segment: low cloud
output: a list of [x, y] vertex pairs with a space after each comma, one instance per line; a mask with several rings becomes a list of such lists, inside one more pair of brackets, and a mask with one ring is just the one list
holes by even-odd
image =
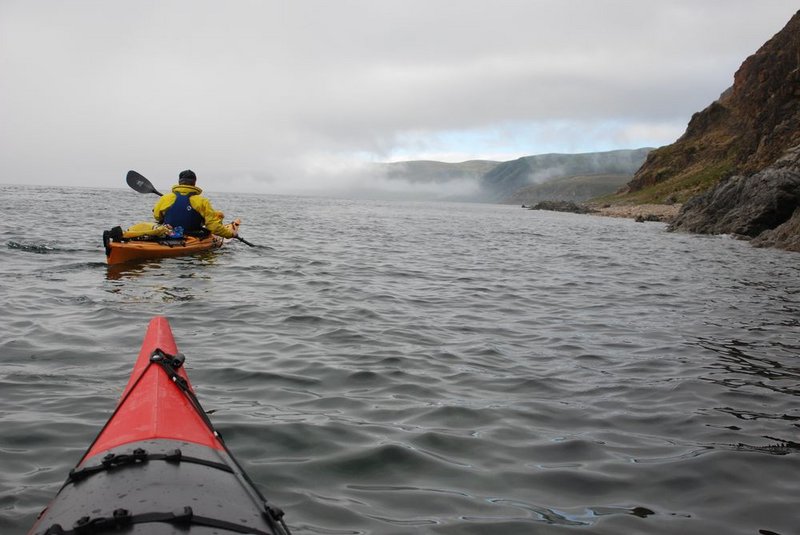
[[0, 182], [117, 186], [129, 168], [168, 183], [182, 169], [193, 168], [208, 189], [278, 193], [307, 193], [364, 188], [377, 185], [400, 196], [409, 186], [378, 177], [364, 178], [365, 163], [403, 159], [506, 159], [549, 152], [585, 152], [666, 144], [680, 135], [692, 113], [704, 107], [728, 87], [739, 64], [785, 24], [796, 8], [776, 2], [757, 4], [746, 1], [639, 3], [616, 0], [593, 2], [537, 0], [531, 2], [466, 0], [457, 5], [416, 0], [382, 2], [301, 0], [289, 3], [248, 1], [223, 3], [208, 0], [33, 2], [0, 2], [0, 118]]

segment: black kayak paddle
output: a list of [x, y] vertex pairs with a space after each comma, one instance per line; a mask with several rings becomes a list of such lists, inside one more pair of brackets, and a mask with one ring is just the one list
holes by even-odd
[[[132, 169], [127, 173], [126, 180], [128, 185], [137, 192], [147, 194], [152, 193], [163, 196], [152, 184], [148, 179]], [[256, 246], [238, 235], [233, 237], [251, 247], [255, 247]]]
[[164, 195], [158, 192], [149, 180], [134, 170], [130, 170], [127, 174], [126, 179], [127, 183], [131, 188], [140, 193], [154, 193], [160, 196]]

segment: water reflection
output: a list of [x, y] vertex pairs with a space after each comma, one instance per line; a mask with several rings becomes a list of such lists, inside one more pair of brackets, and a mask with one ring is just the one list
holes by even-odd
[[[656, 512], [646, 507], [640, 506], [622, 507], [600, 506], [594, 506], [571, 509], [558, 509], [525, 503], [517, 500], [499, 499], [489, 499], [488, 501], [495, 504], [520, 510], [527, 513], [523, 516], [503, 516], [504, 519], [510, 518], [538, 522], [551, 525], [574, 526], [590, 526], [596, 523], [599, 517], [615, 515], [629, 515], [644, 518], [657, 514]], [[475, 521], [497, 520], [497, 516], [468, 515], [461, 517], [466, 520]]]
[[[180, 269], [184, 269], [188, 266], [195, 266], [201, 269], [205, 266], [211, 266], [216, 264], [218, 257], [218, 251], [206, 251], [185, 257], [151, 259], [135, 261], [107, 266], [106, 279], [110, 281], [116, 281], [128, 278], [137, 278], [156, 270], [165, 269], [170, 269], [171, 264]], [[182, 277], [189, 276], [195, 276], [194, 272], [187, 275], [178, 275]]]
[[146, 260], [148, 261], [132, 262], [107, 266], [106, 279], [111, 281], [115, 281], [126, 278], [136, 278], [153, 269], [157, 269], [160, 265], [160, 260]]
[[106, 289], [109, 293], [126, 296], [126, 300], [134, 302], [155, 302], [168, 303], [192, 301], [211, 290], [210, 286], [200, 283], [213, 280], [212, 269], [219, 259], [214, 252], [205, 252], [194, 256], [175, 258], [152, 259], [145, 261], [106, 266], [106, 279], [109, 285]]
[[793, 396], [800, 394], [800, 367], [793, 365], [800, 351], [800, 345], [791, 345], [780, 341], [752, 343], [738, 340], [718, 341], [707, 338], [698, 338], [697, 345], [718, 355], [719, 359], [711, 363], [708, 368], [716, 370], [722, 370], [727, 373], [710, 375], [704, 378], [711, 382], [733, 389], [748, 386], [754, 386]]

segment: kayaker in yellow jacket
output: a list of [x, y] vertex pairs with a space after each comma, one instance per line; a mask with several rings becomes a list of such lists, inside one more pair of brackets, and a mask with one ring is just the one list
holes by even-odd
[[235, 238], [238, 234], [239, 219], [234, 220], [231, 224], [226, 225], [222, 223], [223, 214], [214, 210], [209, 199], [202, 196], [202, 189], [196, 186], [196, 174], [190, 170], [180, 172], [178, 184], [172, 187], [172, 192], [162, 196], [153, 208], [153, 214], [158, 224], [166, 224], [173, 228], [182, 227], [185, 234], [194, 234], [202, 232], [204, 228], [216, 235], [226, 238]]

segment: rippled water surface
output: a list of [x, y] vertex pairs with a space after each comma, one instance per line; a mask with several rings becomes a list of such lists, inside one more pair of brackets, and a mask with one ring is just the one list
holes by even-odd
[[662, 224], [526, 210], [508, 206], [434, 203], [373, 202], [211, 193], [216, 208], [244, 219], [242, 233], [256, 248], [234, 241], [206, 256], [156, 261], [113, 270], [106, 267], [100, 239], [102, 229], [146, 220], [155, 197], [130, 191], [0, 186], [0, 292], [4, 314], [0, 337], [0, 533], [24, 533], [109, 416], [129, 374], [150, 316], [168, 315], [199, 398], [238, 459], [269, 498], [284, 508], [294, 534], [621, 534], [798, 534], [800, 482], [800, 255], [756, 248], [732, 239], [666, 233]]

